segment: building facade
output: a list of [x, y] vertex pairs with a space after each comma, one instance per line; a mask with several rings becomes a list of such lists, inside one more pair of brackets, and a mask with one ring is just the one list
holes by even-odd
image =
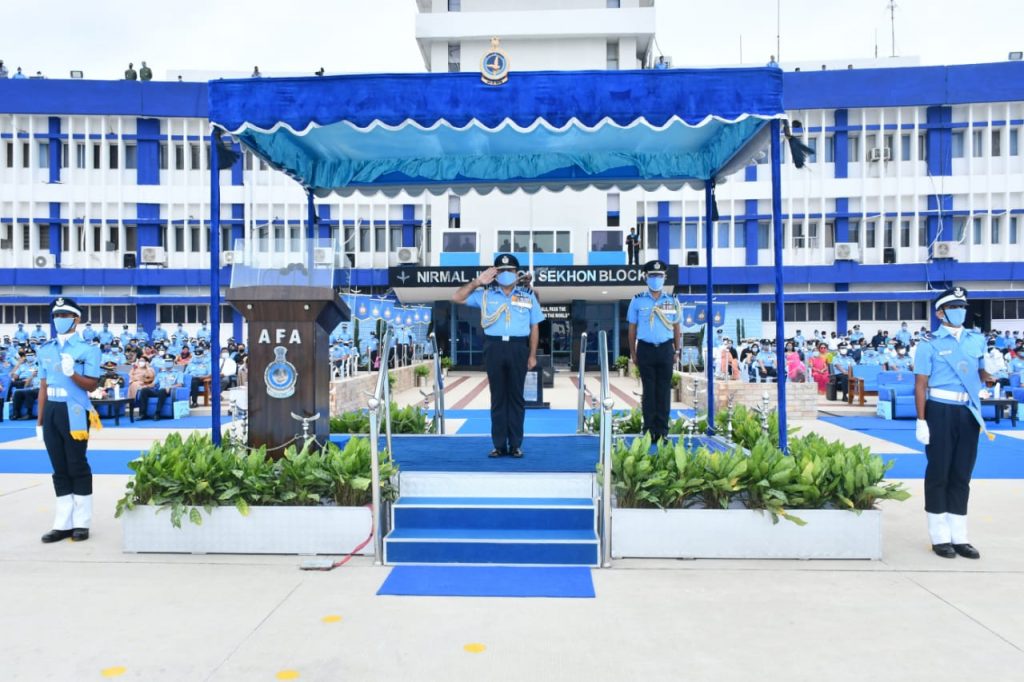
[[[1024, 156], [1024, 62], [928, 67], [890, 60], [870, 63], [786, 66], [783, 96], [797, 136], [815, 151], [802, 170], [785, 163], [782, 180], [787, 333], [878, 329], [930, 325], [928, 300], [952, 282], [971, 291], [974, 321], [985, 328], [1024, 329], [1024, 290], [1018, 283], [1024, 257]], [[0, 331], [46, 318], [42, 303], [60, 292], [87, 304], [92, 321], [196, 324], [206, 318], [209, 275], [209, 138], [205, 83], [0, 80]], [[726, 303], [725, 333], [753, 337], [774, 333], [769, 165], [759, 162], [717, 186], [718, 221], [706, 229], [702, 191], [582, 191], [317, 199], [315, 234], [334, 243], [338, 288], [397, 295], [405, 303], [434, 303], [434, 331], [459, 365], [480, 364], [479, 312], [447, 303], [458, 276], [487, 265], [498, 251], [513, 251], [533, 271], [550, 318], [542, 330], [542, 346], [561, 364], [573, 363], [582, 331], [612, 331], [614, 354], [624, 340], [626, 304], [640, 281], [626, 260], [625, 235], [635, 227], [642, 239], [641, 261], [656, 257], [678, 266], [676, 293], [703, 297], [707, 240], [712, 241], [717, 299]], [[655, 8], [652, 0], [567, 0], [555, 11], [539, 0], [418, 0], [416, 36], [427, 71], [474, 72], [497, 35], [512, 71], [662, 68], [655, 50]], [[297, 185], [247, 153], [229, 170], [222, 171], [222, 245], [254, 239], [283, 259], [305, 251], [306, 198]], [[223, 336], [242, 336], [242, 319], [225, 310]], [[222, 282], [230, 281], [231, 254], [221, 256]]]

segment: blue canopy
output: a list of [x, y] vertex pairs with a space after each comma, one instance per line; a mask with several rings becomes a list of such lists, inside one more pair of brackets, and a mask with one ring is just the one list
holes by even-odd
[[768, 143], [766, 121], [783, 117], [781, 70], [774, 68], [745, 69], [546, 72], [514, 72], [503, 86], [486, 85], [475, 73], [366, 75], [308, 78], [224, 80], [210, 82], [210, 120], [275, 167], [318, 195], [366, 193], [478, 192], [576, 188], [679, 187], [689, 182], [697, 186], [733, 172], [763, 152]]

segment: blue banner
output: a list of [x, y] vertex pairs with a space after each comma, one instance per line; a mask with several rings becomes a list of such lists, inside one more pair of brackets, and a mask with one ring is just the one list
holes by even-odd
[[696, 306], [692, 305], [682, 305], [682, 326], [687, 327], [692, 327], [697, 325], [696, 318]]
[[706, 323], [708, 319], [707, 303], [697, 303], [695, 307], [695, 324], [702, 325]]
[[725, 322], [726, 312], [726, 303], [713, 302], [712, 311], [712, 325], [717, 328], [723, 326]]

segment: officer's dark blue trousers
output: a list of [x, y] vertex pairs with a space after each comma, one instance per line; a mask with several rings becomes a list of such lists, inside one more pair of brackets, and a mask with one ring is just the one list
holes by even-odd
[[929, 399], [926, 403], [925, 414], [930, 434], [929, 443], [926, 447], [927, 463], [924, 486], [925, 490], [925, 510], [929, 513], [966, 515], [970, 489], [969, 485], [976, 460], [980, 426], [974, 416], [966, 406], [948, 404]]
[[501, 452], [510, 452], [521, 447], [524, 430], [525, 408], [524, 389], [529, 353], [529, 337], [509, 337], [509, 341], [502, 341], [501, 337], [485, 336], [484, 351], [484, 362], [488, 378], [491, 403], [492, 440], [494, 448]]
[[670, 407], [674, 352], [673, 342], [669, 341], [656, 345], [642, 341], [637, 341], [637, 364], [642, 385], [642, 408], [644, 428], [654, 440], [668, 435], [668, 423]]
[[47, 400], [45, 404], [42, 424], [44, 441], [54, 472], [52, 477], [56, 496], [60, 497], [71, 494], [84, 496], [92, 494], [92, 472], [86, 456], [88, 440], [76, 440], [71, 437], [67, 403]]

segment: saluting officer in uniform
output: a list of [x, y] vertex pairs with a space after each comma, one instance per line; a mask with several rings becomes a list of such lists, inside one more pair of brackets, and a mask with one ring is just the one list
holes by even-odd
[[668, 267], [661, 260], [651, 260], [643, 266], [646, 277], [647, 289], [635, 295], [630, 303], [627, 313], [630, 357], [633, 363], [638, 367], [642, 386], [642, 406], [644, 429], [655, 441], [668, 436], [672, 372], [680, 350], [682, 310], [677, 298], [662, 292]]
[[963, 327], [967, 311], [967, 292], [960, 286], [944, 291], [934, 303], [941, 326], [918, 346], [915, 358], [916, 437], [925, 447], [928, 462], [925, 475], [925, 507], [933, 551], [943, 558], [965, 557], [977, 560], [981, 555], [968, 541], [966, 523], [970, 481], [975, 464], [980, 430], [984, 428], [980, 400], [989, 397], [984, 383], [993, 380], [984, 370], [985, 338], [977, 331]]
[[97, 414], [87, 393], [96, 389], [100, 373], [100, 349], [80, 337], [76, 329], [82, 313], [75, 301], [66, 297], [59, 297], [51, 303], [51, 315], [58, 336], [39, 347], [38, 354], [40, 379], [37, 439], [44, 441], [53, 469], [53, 481], [56, 497], [56, 512], [52, 530], [42, 536], [43, 543], [51, 543], [71, 537], [73, 541], [88, 540], [92, 513], [92, 474], [86, 455], [90, 428], [101, 428]]
[[493, 265], [476, 278], [456, 291], [452, 298], [455, 303], [464, 304], [480, 309], [482, 326], [485, 334], [484, 359], [490, 389], [493, 450], [489, 453], [492, 458], [507, 455], [522, 457], [525, 410], [524, 388], [526, 372], [535, 368], [539, 334], [538, 324], [545, 319], [535, 294], [517, 274], [520, 262], [512, 254], [498, 254]]

